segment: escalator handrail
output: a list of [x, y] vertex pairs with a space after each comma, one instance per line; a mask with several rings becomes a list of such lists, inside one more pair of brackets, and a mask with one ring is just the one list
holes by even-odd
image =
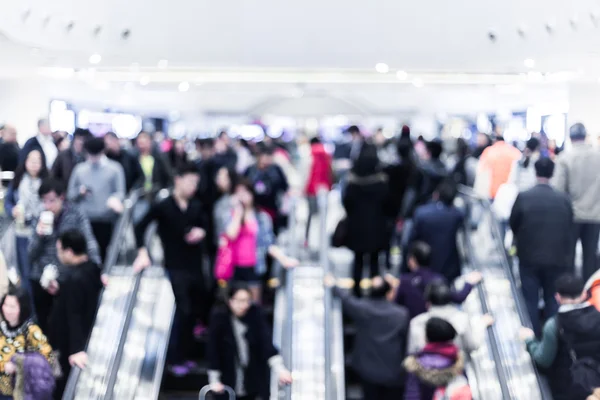
[[[132, 190], [124, 202], [124, 209], [119, 218], [115, 227], [111, 241], [107, 250], [107, 254], [105, 262], [103, 266], [103, 273], [109, 274], [118, 261], [118, 257], [125, 242], [123, 239], [124, 234], [132, 221], [132, 213], [134, 208], [137, 203], [147, 192], [141, 188]], [[65, 390], [62, 398], [66, 400], [74, 399], [76, 389], [82, 370], [77, 367], [73, 367], [69, 376]], [[99, 298], [96, 313], [100, 306], [105, 289], [103, 288]], [[126, 305], [129, 306], [130, 297]], [[89, 343], [85, 345], [87, 350]]]
[[[283, 269], [285, 288], [285, 296], [286, 318], [284, 318], [283, 334], [284, 338], [282, 341], [282, 355], [287, 366], [291, 369], [293, 364], [293, 353], [292, 349], [293, 339], [293, 311], [294, 293], [293, 289], [294, 269]], [[289, 257], [298, 258], [296, 241], [297, 223], [296, 207], [298, 200], [296, 197], [292, 197], [289, 217], [288, 232], [288, 246], [287, 250]], [[292, 388], [289, 384], [284, 387], [284, 400], [291, 400], [292, 396]]]
[[[120, 333], [114, 359], [107, 382], [107, 391], [103, 400], [112, 400], [115, 396], [114, 390], [117, 382], [119, 369], [124, 353], [126, 341], [133, 318], [133, 314], [137, 300], [137, 295], [139, 291], [144, 270], [142, 270], [136, 273], [133, 288], [127, 300], [126, 309], [126, 314], [122, 329]], [[154, 223], [150, 225], [145, 234], [145, 241], [144, 243], [146, 248], [151, 248], [151, 241], [157, 230], [157, 224]], [[154, 260], [152, 260], [152, 264], [154, 265]]]
[[[458, 191], [464, 195], [479, 202], [485, 210], [489, 213], [491, 221], [492, 238], [500, 250], [501, 258], [501, 264], [510, 283], [511, 292], [515, 301], [516, 308], [521, 324], [526, 327], [532, 328], [532, 323], [528, 313], [524, 305], [524, 299], [522, 293], [518, 288], [512, 272], [507, 253], [501, 236], [500, 223], [492, 209], [492, 205], [490, 200], [477, 194], [472, 188], [463, 185], [459, 185]], [[541, 375], [535, 362], [531, 360], [532, 365], [535, 373], [536, 379], [540, 388], [542, 399], [547, 400], [552, 399], [551, 393], [546, 378]]]
[[[508, 384], [507, 377], [501, 363], [501, 353], [498, 344], [497, 337], [494, 325], [487, 327], [486, 331], [489, 337], [490, 348], [492, 357], [494, 362], [494, 366], [497, 374], [503, 399], [510, 399], [510, 390]], [[474, 251], [471, 239], [471, 232], [467, 220], [465, 220], [463, 227], [465, 238], [466, 249], [468, 253], [468, 258], [471, 264], [474, 266], [476, 270], [481, 270], [480, 266], [474, 255]], [[483, 285], [477, 285], [476, 289], [481, 306], [482, 314], [490, 314], [490, 309], [484, 290]]]
[[[332, 317], [333, 299], [332, 288], [324, 286], [324, 331], [325, 339], [324, 343], [325, 393], [325, 399], [330, 400], [334, 399], [333, 389], [332, 364], [332, 350], [331, 343], [333, 339], [332, 334]], [[331, 271], [329, 260], [329, 242], [327, 234], [328, 191], [325, 189], [320, 189], [317, 196], [320, 220], [320, 263], [323, 270], [324, 276], [330, 275]]]

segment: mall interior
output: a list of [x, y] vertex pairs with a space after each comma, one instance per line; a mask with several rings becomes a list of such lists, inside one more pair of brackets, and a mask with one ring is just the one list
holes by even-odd
[[248, 1], [25, 0], [1, 3], [0, 12], [0, 399], [135, 400], [247, 399], [254, 400], [600, 400], [600, 128], [600, 3], [595, 0], [418, 1], [264, 0]]

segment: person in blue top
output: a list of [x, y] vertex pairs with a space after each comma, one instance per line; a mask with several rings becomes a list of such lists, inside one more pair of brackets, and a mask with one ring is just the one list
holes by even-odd
[[416, 241], [423, 241], [431, 247], [431, 257], [429, 266], [431, 270], [444, 276], [448, 282], [453, 282], [461, 273], [461, 264], [457, 244], [457, 234], [464, 222], [464, 213], [453, 205], [457, 192], [456, 185], [448, 179], [440, 183], [433, 195], [433, 201], [417, 208], [413, 217], [413, 226], [410, 237], [409, 243]]

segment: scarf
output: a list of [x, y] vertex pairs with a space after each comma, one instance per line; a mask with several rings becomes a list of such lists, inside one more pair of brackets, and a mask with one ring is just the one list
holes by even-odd
[[39, 188], [41, 184], [41, 178], [33, 178], [28, 174], [24, 174], [18, 188], [19, 204], [23, 205], [25, 220], [27, 221], [38, 216], [41, 210], [41, 202], [38, 193]]

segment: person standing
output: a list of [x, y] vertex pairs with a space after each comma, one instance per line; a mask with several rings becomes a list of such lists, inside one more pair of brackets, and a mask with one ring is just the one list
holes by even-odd
[[141, 166], [144, 178], [144, 188], [147, 190], [168, 188], [172, 183], [171, 172], [167, 162], [159, 151], [153, 147], [152, 139], [149, 133], [141, 131], [135, 140], [135, 144], [138, 152], [138, 160]]
[[413, 226], [410, 233], [409, 242], [422, 241], [428, 244], [431, 248], [430, 267], [432, 271], [442, 274], [448, 282], [452, 282], [461, 275], [461, 262], [457, 244], [457, 234], [463, 223], [465, 214], [453, 205], [457, 192], [456, 185], [448, 179], [439, 185], [433, 195], [433, 201], [416, 209], [413, 218]]
[[393, 302], [393, 288], [391, 284], [379, 276], [374, 278], [370, 298], [359, 299], [336, 287], [334, 276], [326, 276], [325, 285], [333, 288], [333, 294], [341, 299], [344, 313], [353, 320], [357, 331], [352, 356], [352, 367], [362, 379], [363, 397], [370, 400], [394, 400], [400, 398], [403, 391], [402, 383], [403, 379], [402, 365], [399, 361], [405, 358], [405, 347], [410, 319], [408, 309]]
[[538, 308], [539, 300], [539, 291], [542, 290], [545, 304], [545, 318], [550, 318], [557, 312], [558, 306], [554, 296], [556, 291], [554, 285], [557, 278], [564, 272], [567, 265], [569, 265], [571, 234], [573, 230], [573, 213], [570, 199], [564, 194], [553, 189], [549, 184], [554, 171], [554, 163], [548, 158], [541, 158], [534, 164], [537, 180], [537, 185], [530, 189], [520, 193], [517, 197], [510, 216], [510, 226], [515, 235], [520, 272], [522, 290], [536, 335], [541, 335], [541, 327]]
[[40, 151], [44, 158], [46, 164], [49, 169], [51, 169], [58, 155], [58, 150], [54, 142], [51, 131], [49, 121], [46, 117], [38, 121], [38, 134], [28, 140], [23, 147], [19, 155], [19, 163], [23, 163], [30, 151], [35, 150]]
[[16, 222], [15, 227], [17, 262], [22, 287], [27, 291], [30, 296], [32, 295], [29, 279], [31, 269], [28, 251], [29, 239], [33, 231], [33, 227], [32, 222], [38, 218], [42, 209], [40, 198], [38, 193], [42, 180], [48, 176], [48, 172], [40, 152], [36, 150], [32, 150], [28, 155], [24, 164], [18, 167], [13, 180], [7, 192], [5, 200], [5, 209], [7, 214], [12, 216]]
[[520, 160], [522, 156], [521, 152], [516, 148], [506, 142], [502, 136], [497, 136], [496, 141], [493, 145], [486, 148], [482, 152], [479, 163], [474, 186], [485, 192], [481, 194], [491, 199], [495, 199], [497, 193], [500, 186], [508, 182], [511, 169], [514, 162]]
[[318, 209], [317, 198], [318, 191], [322, 188], [328, 191], [331, 190], [333, 173], [331, 156], [326, 152], [325, 148], [319, 139], [315, 137], [311, 139], [311, 155], [312, 161], [307, 184], [305, 190], [309, 207], [309, 212], [306, 227], [305, 243], [308, 245], [308, 241], [312, 216], [317, 213]]
[[64, 150], [59, 153], [55, 162], [52, 168], [51, 175], [62, 182], [63, 184], [68, 185], [72, 172], [76, 165], [84, 161], [85, 161], [84, 146], [85, 141], [93, 135], [87, 130], [77, 128], [73, 135], [73, 140], [69, 149]]
[[203, 242], [206, 236], [206, 219], [200, 202], [194, 198], [199, 181], [199, 173], [194, 165], [187, 165], [176, 172], [174, 188], [170, 196], [158, 203], [152, 205], [148, 213], [135, 228], [136, 242], [139, 250], [133, 265], [135, 270], [139, 271], [151, 265], [148, 250], [144, 245], [144, 238], [147, 227], [155, 220], [158, 224], [157, 232], [164, 248], [164, 262], [171, 284], [175, 298], [176, 310], [174, 332], [177, 347], [172, 355], [171, 366], [172, 373], [179, 376], [187, 375], [194, 365], [186, 358], [192, 350], [194, 342], [194, 326], [199, 322], [206, 326], [208, 321], [206, 302], [206, 283], [202, 272]]
[[[19, 164], [19, 156], [20, 148], [17, 142], [17, 133], [15, 128], [9, 125], [5, 125], [3, 129], [3, 140], [0, 144], [0, 171], [4, 172], [8, 171], [15, 172]], [[5, 182], [2, 182], [4, 186], [8, 186], [10, 180]]]
[[354, 286], [354, 293], [358, 298], [360, 294], [360, 283], [363, 277], [364, 257], [369, 259], [371, 277], [379, 276], [379, 253], [387, 247], [387, 243], [385, 203], [387, 198], [387, 176], [380, 169], [376, 147], [370, 144], [364, 144], [358, 157], [348, 177], [348, 184], [342, 200], [347, 216], [347, 231], [345, 240], [348, 248], [354, 252], [354, 268], [353, 272]]
[[573, 227], [570, 252], [571, 258], [569, 265], [574, 266], [577, 242], [581, 241], [583, 256], [583, 279], [587, 280], [597, 269], [597, 252], [600, 233], [600, 184], [597, 173], [600, 169], [600, 152], [590, 144], [586, 143], [587, 131], [583, 124], [579, 123], [572, 126], [569, 131], [572, 144], [572, 148], [561, 153], [556, 159], [556, 168], [552, 182], [554, 188], [567, 194], [572, 201], [575, 223]]
[[87, 253], [87, 244], [85, 236], [79, 230], [70, 230], [62, 233], [56, 244], [58, 257], [63, 266], [67, 268], [69, 272], [60, 284], [55, 280], [50, 285], [56, 296], [52, 313], [50, 317], [50, 329], [48, 333], [50, 342], [59, 353], [59, 361], [64, 377], [56, 383], [55, 399], [60, 399], [64, 391], [71, 368], [75, 366], [84, 369], [87, 365], [86, 345], [94, 324], [99, 296], [102, 286], [99, 266], [92, 262]]
[[95, 236], [100, 247], [102, 261], [105, 261], [107, 250], [111, 241], [115, 223], [118, 216], [123, 210], [123, 201], [125, 197], [125, 179], [123, 169], [119, 164], [107, 158], [104, 154], [104, 142], [102, 138], [91, 138], [84, 144], [88, 159], [83, 163], [76, 166], [71, 177], [68, 188], [68, 198], [79, 204], [89, 219]]
[[51, 216], [51, 221], [40, 218], [31, 225], [36, 227], [30, 241], [29, 254], [32, 268], [30, 278], [37, 318], [42, 330], [47, 331], [48, 321], [52, 308], [54, 296], [50, 291], [46, 277], [53, 269], [58, 269], [58, 276], [54, 278], [60, 283], [66, 276], [67, 272], [58, 258], [56, 243], [61, 233], [73, 229], [77, 229], [83, 233], [86, 239], [89, 258], [99, 266], [101, 261], [97, 242], [87, 217], [78, 207], [71, 203], [65, 202], [64, 187], [59, 181], [51, 178], [43, 180], [38, 193], [41, 199], [44, 211], [48, 211]]
[[591, 388], [582, 388], [575, 384], [572, 377], [573, 355], [578, 359], [585, 357], [590, 366], [600, 364], [600, 339], [598, 335], [600, 328], [600, 312], [589, 302], [587, 293], [584, 289], [584, 281], [572, 274], [564, 274], [558, 278], [555, 285], [556, 289], [556, 298], [560, 306], [556, 315], [548, 319], [544, 325], [543, 334], [540, 340], [536, 339], [535, 334], [531, 329], [521, 328], [519, 335], [526, 345], [527, 350], [536, 364], [540, 367], [547, 377], [554, 400], [584, 400], [592, 392]]
[[135, 156], [121, 146], [118, 136], [113, 132], [108, 132], [104, 135], [105, 153], [108, 158], [122, 165], [125, 176], [126, 186], [126, 190], [128, 193], [135, 187], [141, 186], [144, 181], [144, 174], [140, 164]]

